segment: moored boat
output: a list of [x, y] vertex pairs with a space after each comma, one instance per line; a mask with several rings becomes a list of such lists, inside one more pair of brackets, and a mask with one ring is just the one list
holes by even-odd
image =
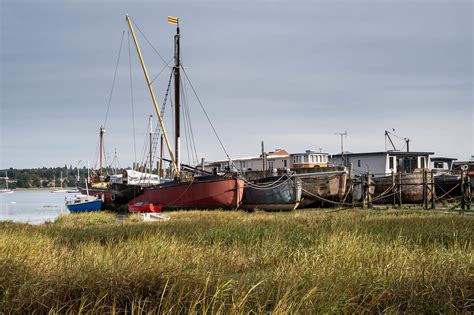
[[216, 175], [212, 176], [201, 176], [189, 181], [173, 181], [154, 187], [144, 189], [143, 193], [132, 201], [132, 203], [141, 202], [148, 202], [157, 205], [162, 205], [163, 209], [167, 210], [178, 209], [235, 209], [241, 206], [244, 188], [244, 180], [236, 178], [227, 178]]
[[146, 202], [156, 205], [162, 205], [164, 209], [194, 209], [237, 208], [241, 205], [244, 186], [244, 182], [242, 179], [225, 176], [215, 175], [196, 176], [191, 178], [184, 176], [181, 171], [180, 135], [181, 115], [180, 87], [181, 81], [180, 37], [179, 20], [173, 17], [168, 17], [168, 22], [176, 26], [176, 34], [174, 37], [174, 59], [175, 63], [172, 70], [172, 76], [174, 80], [174, 136], [175, 144], [173, 153], [164, 125], [161, 112], [154, 93], [152, 83], [150, 79], [141, 53], [130, 17], [127, 14], [126, 18], [144, 74], [145, 78], [160, 125], [162, 135], [167, 147], [171, 162], [171, 167], [174, 172], [174, 180], [151, 187], [145, 187], [141, 195], [133, 199], [131, 203]]
[[302, 189], [301, 184], [301, 179], [284, 175], [280, 177], [269, 177], [249, 182], [245, 185], [242, 203], [242, 208], [249, 210], [258, 209], [272, 211], [293, 210], [297, 208], [301, 200]]
[[94, 196], [86, 195], [84, 195], [80, 194], [82, 195], [77, 195], [73, 198], [69, 200], [66, 200], [66, 206], [71, 213], [86, 212], [100, 211], [102, 207], [102, 200], [101, 200]]

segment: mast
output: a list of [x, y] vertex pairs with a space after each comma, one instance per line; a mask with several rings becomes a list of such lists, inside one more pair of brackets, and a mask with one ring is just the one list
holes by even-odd
[[102, 177], [102, 172], [103, 168], [102, 168], [103, 144], [103, 134], [105, 131], [106, 130], [102, 127], [100, 127], [100, 165], [99, 176]]
[[159, 120], [161, 129], [163, 133], [170, 156], [170, 158], [172, 161], [172, 165], [178, 173], [176, 162], [168, 138], [161, 115], [158, 105], [147, 70], [137, 41], [130, 17], [126, 14], [126, 19], [131, 32], [138, 55], [141, 63], [142, 69], [144, 73], [148, 88], [151, 95], [154, 106]]
[[175, 34], [174, 39], [175, 57], [174, 55], [175, 62], [175, 66], [173, 67], [174, 77], [174, 94], [175, 116], [175, 159], [177, 166], [178, 174], [180, 170], [180, 34], [179, 23], [176, 18], [176, 36]]
[[160, 154], [159, 169], [158, 174], [160, 178], [160, 180], [163, 179], [163, 134], [161, 134], [160, 141]]
[[149, 137], [150, 143], [149, 150], [150, 168], [150, 180], [151, 178], [152, 170], [153, 166], [152, 157], [152, 137], [153, 133], [152, 120], [152, 115], [150, 115], [149, 118], [149, 127], [150, 125], [149, 133]]

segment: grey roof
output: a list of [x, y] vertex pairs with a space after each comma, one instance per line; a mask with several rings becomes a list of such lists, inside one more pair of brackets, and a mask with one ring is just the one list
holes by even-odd
[[430, 157], [431, 161], [456, 161], [457, 159], [458, 158], [442, 157], [431, 157], [431, 159]]

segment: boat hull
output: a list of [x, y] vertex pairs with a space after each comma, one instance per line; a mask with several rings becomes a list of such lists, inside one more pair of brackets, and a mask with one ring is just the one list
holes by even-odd
[[148, 202], [157, 205], [162, 205], [162, 208], [167, 210], [178, 209], [219, 209], [217, 208], [228, 209], [237, 208], [241, 205], [244, 187], [244, 181], [240, 179], [211, 178], [206, 180], [183, 182], [171, 182], [158, 186], [144, 189], [141, 195], [133, 199], [131, 203], [142, 202]]
[[[299, 208], [308, 207], [318, 207], [326, 204], [322, 198], [332, 201], [339, 201], [346, 195], [347, 175], [345, 174], [336, 174], [334, 175], [317, 175], [305, 177], [301, 177], [302, 185], [302, 200], [300, 203]], [[314, 197], [315, 195], [321, 197], [321, 199]], [[329, 201], [326, 205], [332, 205]]]
[[94, 188], [86, 190], [86, 189], [81, 187], [79, 189], [82, 195], [83, 194], [87, 194], [91, 196], [94, 196], [102, 200], [105, 206], [112, 205], [113, 205], [114, 201], [113, 197], [113, 193], [110, 189]]
[[[242, 208], [249, 210], [258, 209], [269, 211], [288, 211], [296, 209], [300, 202], [302, 193], [301, 180], [296, 178], [280, 177], [270, 177], [254, 181], [252, 186], [247, 185], [244, 190], [242, 205]], [[263, 184], [267, 184], [269, 183], [274, 183], [270, 186], [265, 188]], [[255, 187], [260, 185], [262, 187]]]
[[[401, 174], [401, 189], [402, 203], [413, 204], [419, 204], [423, 203], [423, 175], [422, 171], [417, 173], [407, 173]], [[373, 203], [384, 204], [390, 204], [394, 202], [394, 198], [393, 193], [397, 187], [400, 179], [398, 178], [399, 174], [396, 174], [394, 177], [390, 176], [376, 177], [373, 179], [375, 186], [374, 196], [377, 200]], [[388, 195], [392, 195], [380, 199], [376, 196], [381, 196], [384, 192]], [[431, 200], [431, 193], [428, 188], [427, 195], [428, 200]], [[395, 195], [396, 199], [397, 195]]]
[[66, 205], [66, 206], [71, 213], [88, 212], [100, 211], [102, 207], [102, 201], [100, 200], [96, 200], [92, 201], [78, 204], [74, 204]]

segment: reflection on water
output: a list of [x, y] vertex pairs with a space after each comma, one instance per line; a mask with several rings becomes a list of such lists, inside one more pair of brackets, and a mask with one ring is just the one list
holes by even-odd
[[69, 213], [64, 204], [65, 197], [72, 197], [72, 194], [62, 193], [50, 193], [49, 190], [26, 190], [22, 191], [16, 191], [10, 194], [0, 194], [0, 221], [4, 221], [6, 220], [18, 222], [25, 222], [34, 224], [38, 224], [47, 221], [53, 221], [58, 215]]

